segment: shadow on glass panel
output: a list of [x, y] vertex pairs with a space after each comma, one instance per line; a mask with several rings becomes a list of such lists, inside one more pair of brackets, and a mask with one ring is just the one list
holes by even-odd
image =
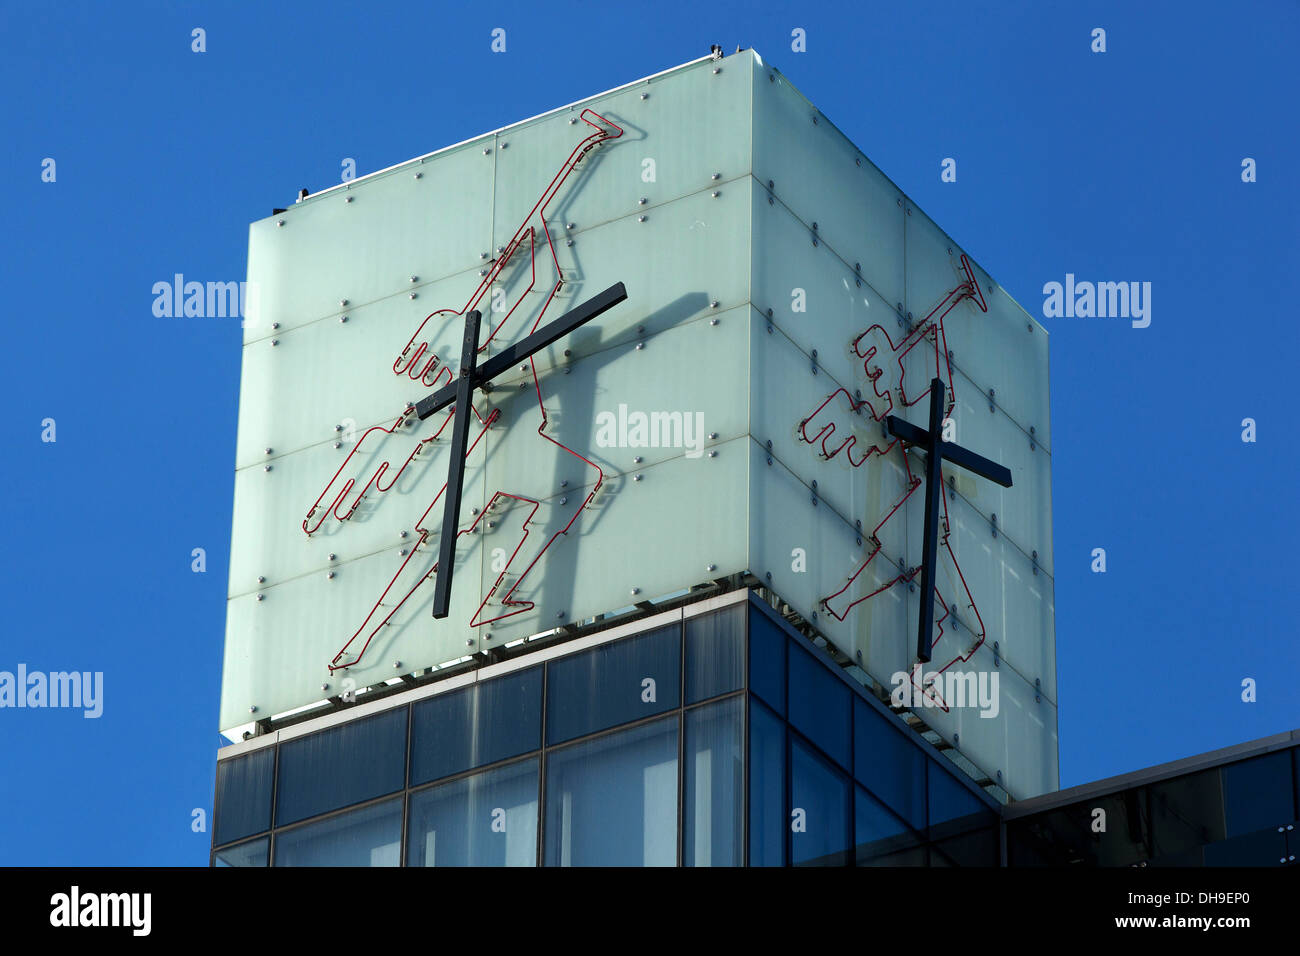
[[719, 611], [688, 618], [685, 623], [686, 655], [686, 703], [691, 704], [740, 689], [743, 684], [744, 647], [746, 610], [746, 604], [738, 604]]
[[414, 704], [412, 711], [411, 785], [415, 786], [537, 750], [541, 743], [542, 668], [538, 667], [483, 682]]
[[264, 867], [268, 866], [269, 846], [269, 836], [258, 839], [217, 851], [214, 855], [213, 867]]
[[363, 808], [338, 814], [317, 822], [284, 831], [277, 831], [274, 865], [278, 867], [331, 866], [354, 867], [395, 867], [400, 865], [400, 848], [402, 821], [402, 799], [398, 798]]
[[677, 864], [678, 717], [671, 717], [572, 745], [547, 754], [545, 860], [547, 866], [672, 866]]
[[409, 805], [407, 866], [535, 866], [537, 857], [538, 761], [535, 757], [413, 793]]
[[681, 628], [678, 623], [640, 636], [613, 643], [551, 662], [548, 666], [547, 709], [547, 741], [551, 745], [677, 708], [680, 702]]

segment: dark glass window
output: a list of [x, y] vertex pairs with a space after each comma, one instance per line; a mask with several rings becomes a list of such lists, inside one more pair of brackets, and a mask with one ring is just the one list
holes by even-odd
[[[859, 866], [915, 865], [913, 852], [922, 842], [921, 838], [896, 815], [861, 787], [855, 787], [855, 863]], [[924, 855], [920, 862], [924, 865]]]
[[851, 812], [851, 783], [847, 777], [797, 737], [791, 736], [791, 831], [792, 861], [794, 865], [842, 866], [848, 864], [852, 842], [849, 836]]
[[1290, 752], [1280, 751], [1222, 767], [1225, 812], [1226, 816], [1226, 835], [1231, 837], [1294, 822]]
[[362, 867], [395, 867], [400, 865], [400, 850], [402, 819], [402, 799], [398, 798], [360, 809], [345, 812], [289, 830], [277, 831], [274, 865], [278, 867], [331, 866]]
[[268, 867], [270, 837], [262, 837], [257, 839], [218, 850], [214, 855], [213, 865], [218, 868], [227, 867]]
[[534, 757], [413, 793], [409, 805], [407, 866], [535, 866], [537, 857], [538, 787], [538, 759]]
[[852, 694], [849, 688], [820, 661], [801, 649], [791, 647], [789, 654], [789, 722], [845, 768], [851, 767], [852, 755], [850, 746]]
[[685, 623], [686, 657], [686, 702], [690, 704], [737, 690], [743, 686], [745, 604], [739, 604], [719, 611], [688, 618]]
[[931, 764], [928, 775], [930, 840], [935, 840], [978, 827], [991, 825], [996, 819], [994, 812], [944, 767]]
[[677, 861], [678, 717], [672, 717], [578, 743], [547, 754], [545, 857], [547, 866], [675, 866]]
[[676, 708], [680, 704], [681, 628], [675, 624], [642, 636], [626, 639], [549, 663], [547, 699], [547, 741], [554, 744]]
[[402, 707], [281, 744], [277, 795], [276, 824], [284, 825], [402, 789], [405, 781], [407, 708]]
[[414, 786], [530, 752], [540, 748], [542, 669], [539, 667], [490, 680], [413, 704], [412, 720], [411, 786]]
[[786, 728], [785, 722], [751, 696], [749, 703], [749, 814], [750, 821], [749, 866], [783, 866], [785, 862], [785, 838], [788, 819], [785, 808]]
[[1000, 864], [997, 831], [996, 827], [985, 826], [932, 844], [931, 865], [942, 865], [995, 867]]
[[1150, 846], [1152, 859], [1175, 854], [1225, 838], [1221, 769], [1216, 768], [1150, 784], [1145, 788], [1134, 788], [1140, 792], [1145, 789], [1150, 820]]
[[899, 814], [915, 829], [922, 830], [926, 824], [926, 772], [927, 756], [919, 747], [905, 737], [901, 729], [891, 726], [892, 718], [878, 712], [864, 701], [854, 697], [854, 770], [856, 779]]
[[738, 866], [743, 864], [743, 698], [735, 697], [686, 712], [684, 772], [684, 864], [688, 866]]
[[750, 626], [749, 641], [749, 685], [752, 692], [757, 694], [779, 714], [784, 715], [786, 711], [786, 654], [788, 638], [778, 625], [771, 621], [760, 608], [751, 607], [749, 613]]
[[214, 826], [214, 843], [219, 846], [270, 829], [275, 746], [267, 746], [244, 756], [218, 762], [216, 778], [216, 818]]
[[1287, 843], [1284, 833], [1278, 833], [1278, 827], [1274, 826], [1248, 834], [1238, 836], [1205, 846], [1203, 850], [1204, 865], [1216, 867], [1223, 866], [1251, 867], [1276, 866], [1285, 862], [1287, 854]]

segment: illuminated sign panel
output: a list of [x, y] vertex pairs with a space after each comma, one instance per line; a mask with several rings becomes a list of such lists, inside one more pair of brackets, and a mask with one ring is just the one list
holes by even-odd
[[[1010, 489], [944, 463], [932, 662], [938, 686], [915, 694], [926, 721], [1017, 797], [1057, 786], [1046, 333], [791, 86], [752, 52], [692, 64], [317, 195], [250, 227], [249, 279], [261, 292], [245, 334], [221, 728], [228, 729], [738, 572], [751, 572], [886, 687], [916, 656], [925, 456], [887, 433], [888, 414], [926, 428], [930, 380], [939, 375], [949, 403], [943, 437], [1009, 468]], [[447, 618], [433, 618], [453, 406], [421, 419], [415, 404], [457, 379], [467, 312], [480, 312], [478, 368], [620, 281], [628, 297], [473, 392]], [[997, 708], [952, 700], [946, 674], [997, 675]]]

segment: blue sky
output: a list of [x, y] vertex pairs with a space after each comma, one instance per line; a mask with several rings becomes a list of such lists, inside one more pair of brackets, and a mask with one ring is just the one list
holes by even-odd
[[[191, 831], [191, 810], [211, 806], [231, 512], [241, 334], [236, 320], [154, 318], [151, 287], [178, 272], [209, 281], [244, 277], [249, 222], [338, 180], [341, 157], [356, 157], [360, 175], [701, 56], [713, 44], [757, 48], [1032, 313], [1042, 316], [1043, 283], [1076, 277], [1152, 282], [1152, 325], [1142, 330], [1112, 319], [1040, 318], [1051, 334], [1054, 514], [1061, 776], [1063, 787], [1299, 727], [1300, 654], [1288, 608], [1297, 569], [1293, 368], [1300, 283], [1294, 105], [1300, 6], [1278, 3], [1015, 4], [521, 4], [133, 3], [7, 4], [0, 14], [5, 250], [0, 269], [7, 322], [0, 380], [9, 489], [3, 582], [11, 622], [0, 639], [0, 669], [104, 671], [104, 716], [92, 721], [70, 710], [0, 710], [0, 865], [206, 865], [209, 835]], [[941, 158], [958, 158], [958, 183], [940, 182]], [[191, 573], [192, 548], [207, 548], [207, 573]], [[507, 29], [507, 54], [489, 51], [494, 27]], [[1089, 571], [1094, 547], [1107, 549], [1107, 574]], [[1106, 29], [1107, 52], [1090, 52], [1090, 32]], [[207, 52], [191, 52], [192, 28], [206, 29]], [[1241, 182], [1244, 157], [1257, 161], [1257, 183]], [[1257, 702], [1241, 702], [1244, 677], [1257, 680]], [[1257, 420], [1257, 442], [1240, 440], [1245, 417]], [[792, 29], [806, 30], [807, 52], [791, 51]], [[55, 419], [57, 442], [40, 441], [45, 418]], [[42, 182], [43, 158], [55, 158], [56, 181]]]

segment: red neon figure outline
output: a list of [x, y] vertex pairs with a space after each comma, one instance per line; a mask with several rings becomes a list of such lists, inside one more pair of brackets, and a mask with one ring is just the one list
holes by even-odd
[[[924, 390], [911, 397], [906, 392], [904, 361], [911, 351], [926, 342], [932, 346], [936, 377], [945, 371], [949, 395], [943, 417], [949, 418], [956, 402], [952, 370], [948, 357], [944, 319], [962, 300], [971, 299], [982, 312], [987, 312], [987, 305], [966, 255], [962, 253], [961, 264], [968, 280], [955, 288], [895, 346], [887, 331], [877, 323], [861, 334], [851, 343], [855, 354], [863, 360], [863, 368], [875, 394], [858, 401], [843, 388], [837, 389], [799, 423], [799, 437], [806, 443], [820, 445], [821, 458], [829, 461], [844, 451], [847, 462], [856, 470], [874, 455], [885, 456], [902, 442], [893, 437], [883, 448], [874, 442], [866, 451], [854, 456], [859, 437], [854, 434], [832, 446], [836, 425], [831, 421], [809, 436], [808, 425], [841, 394], [847, 399], [851, 413], [857, 414], [864, 406], [874, 421], [881, 422], [894, 411], [894, 389], [880, 390], [884, 373], [882, 349], [874, 343], [863, 349], [863, 339], [883, 337], [898, 365], [897, 394], [904, 408], [912, 407], [930, 395], [929, 375]], [[912, 582], [920, 568], [909, 568], [865, 596], [857, 598], [838, 612], [829, 603], [846, 592], [883, 549], [878, 533], [922, 483], [913, 473], [905, 450], [901, 455], [907, 478], [907, 490], [868, 535], [873, 550], [839, 590], [818, 602], [826, 611], [842, 622], [853, 608], [901, 582]], [[977, 639], [966, 654], [959, 654], [936, 673], [941, 674], [957, 663], [967, 661], [986, 640], [986, 628], [949, 542], [950, 527], [946, 487], [941, 485], [942, 508], [940, 542], [959, 577], [969, 606], [978, 621]], [[938, 632], [931, 645], [937, 648], [945, 633], [943, 623], [953, 611], [936, 584], [935, 597], [944, 612], [934, 621]], [[934, 686], [918, 687], [914, 670], [910, 672], [915, 690], [926, 695], [946, 712], [950, 709]]]
[[[427, 341], [416, 341], [433, 318], [459, 319], [480, 304], [511, 259], [527, 244], [530, 267], [529, 284], [477, 349], [481, 354], [510, 320], [522, 302], [537, 285], [538, 226], [531, 223], [536, 214], [557, 277], [528, 333], [536, 331], [564, 280], [545, 210], [578, 164], [594, 147], [623, 135], [623, 129], [591, 109], [584, 109], [579, 118], [594, 130], [576, 145], [463, 307], [433, 311], [419, 324], [391, 369], [430, 389], [454, 378], [449, 366], [442, 362]], [[545, 434], [548, 419], [534, 357], [528, 359], [541, 416], [537, 434], [597, 471], [594, 486], [563, 528], [552, 534], [501, 599], [503, 612], [486, 618], [483, 611], [502, 584], [530, 534], [529, 524], [541, 504], [537, 500], [498, 490], [468, 528], [457, 532], [457, 536], [473, 533], [498, 502], [507, 499], [531, 505], [521, 525], [522, 537], [471, 619], [470, 627], [480, 627], [533, 609], [534, 602], [513, 598], [516, 590], [556, 539], [567, 532], [603, 485], [604, 471], [591, 460]], [[390, 426], [375, 426], [367, 430], [327, 484], [301, 524], [306, 535], [314, 534], [331, 515], [340, 522], [349, 520], [372, 489], [382, 494], [394, 485], [408, 465], [442, 434], [454, 415], [454, 408], [448, 408], [436, 432], [419, 442], [387, 484], [383, 483], [391, 464], [384, 459], [343, 514], [338, 510], [355, 487], [355, 479], [349, 478], [328, 505], [323, 505], [331, 489], [371, 434], [390, 436], [414, 420], [410, 407]], [[431, 533], [424, 523], [447, 489], [445, 482], [414, 525], [418, 535], [399, 568], [362, 623], [329, 663], [330, 673], [359, 664], [378, 632], [387, 625], [414, 592], [437, 571], [437, 562], [409, 588], [370, 631], [356, 655], [343, 660], [379, 610], [412, 559], [426, 543]], [[500, 417], [495, 409], [486, 418], [473, 407], [480, 429], [465, 453], [468, 460], [490, 426]]]

